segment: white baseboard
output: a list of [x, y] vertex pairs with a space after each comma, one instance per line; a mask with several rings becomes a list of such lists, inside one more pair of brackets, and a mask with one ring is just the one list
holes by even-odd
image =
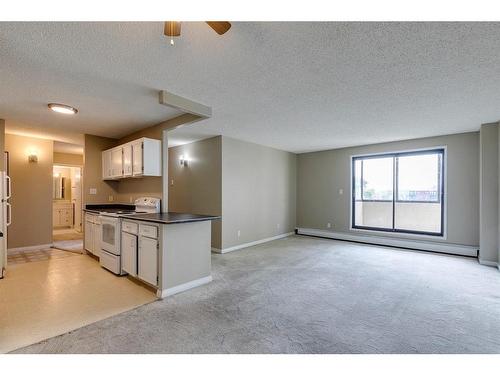
[[493, 261], [484, 260], [480, 258], [478, 258], [479, 263], [482, 265], [490, 266], [495, 267], [500, 267], [500, 265]]
[[182, 284], [178, 285], [174, 287], [162, 290], [158, 289], [157, 292], [157, 298], [164, 298], [193, 288], [212, 282], [212, 275], [198, 279]]
[[222, 254], [238, 250], [249, 247], [268, 242], [283, 238], [290, 236], [294, 234], [294, 232], [289, 232], [283, 234], [263, 239], [251, 242], [246, 243], [231, 247], [223, 249], [220, 249], [212, 248], [212, 251]]
[[50, 244], [46, 244], [36, 245], [24, 247], [8, 248], [8, 251], [7, 249], [8, 254], [13, 254], [17, 252], [26, 251], [42, 250], [49, 249], [53, 246], [53, 243], [48, 243]]
[[377, 236], [373, 236], [358, 234], [335, 232], [323, 230], [307, 228], [297, 228], [298, 234], [308, 235], [348, 241], [359, 242], [376, 245], [389, 246], [412, 249], [452, 254], [466, 256], [477, 257], [478, 251], [477, 247], [463, 245], [425, 241], [419, 241], [408, 239]]

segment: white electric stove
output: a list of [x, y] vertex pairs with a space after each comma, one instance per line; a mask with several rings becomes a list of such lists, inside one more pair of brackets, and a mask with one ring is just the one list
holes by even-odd
[[133, 217], [133, 215], [143, 213], [158, 213], [161, 209], [161, 201], [159, 198], [147, 197], [142, 197], [135, 200], [135, 210], [120, 210], [106, 209], [100, 212], [101, 226], [101, 242], [100, 262], [101, 266], [118, 275], [125, 274], [121, 268], [121, 219], [125, 217]]

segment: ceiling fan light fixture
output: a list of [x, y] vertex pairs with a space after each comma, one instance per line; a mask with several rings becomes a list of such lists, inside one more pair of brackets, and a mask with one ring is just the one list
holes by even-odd
[[48, 108], [55, 112], [71, 115], [78, 113], [77, 109], [68, 105], [56, 103], [48, 103]]
[[173, 21], [166, 21], [164, 24], [164, 35], [171, 37], [180, 36], [181, 32], [181, 22]]
[[181, 23], [176, 21], [166, 21], [164, 24], [164, 35], [170, 37], [170, 43], [173, 47], [174, 43], [174, 37], [180, 36], [181, 30]]
[[[174, 43], [174, 37], [180, 36], [181, 32], [181, 22], [175, 21], [164, 21], [164, 35], [170, 37], [170, 43], [173, 47]], [[222, 35], [226, 33], [231, 27], [231, 23], [226, 21], [205, 21], [218, 35]]]
[[231, 23], [226, 21], [206, 21], [206, 22], [218, 35], [222, 35], [226, 33], [231, 27]]

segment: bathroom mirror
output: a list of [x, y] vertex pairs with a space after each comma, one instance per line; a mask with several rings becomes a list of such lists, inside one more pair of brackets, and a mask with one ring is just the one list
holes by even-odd
[[64, 177], [58, 176], [54, 176], [53, 179], [53, 199], [56, 200], [62, 200], [66, 199], [65, 194], [66, 189], [65, 188], [66, 178]]

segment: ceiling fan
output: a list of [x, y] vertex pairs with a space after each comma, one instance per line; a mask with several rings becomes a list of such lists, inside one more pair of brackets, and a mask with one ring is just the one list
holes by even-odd
[[[164, 35], [169, 36], [171, 45], [174, 45], [173, 37], [178, 37], [181, 33], [181, 22], [173, 21], [166, 21], [164, 25]], [[228, 31], [231, 27], [231, 23], [224, 21], [205, 21], [217, 34], [222, 35]]]

